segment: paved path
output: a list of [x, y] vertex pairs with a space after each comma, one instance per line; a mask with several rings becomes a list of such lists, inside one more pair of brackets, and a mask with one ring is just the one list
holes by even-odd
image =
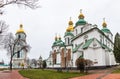
[[111, 74], [111, 71], [115, 69], [116, 68], [108, 68], [110, 69], [97, 70], [90, 71], [91, 74], [92, 72], [92, 74], [84, 76], [83, 76], [72, 78], [69, 79], [120, 79], [120, 74]]
[[120, 74], [110, 74], [106, 76], [100, 77], [105, 74], [92, 74], [90, 75], [83, 76], [79, 77], [71, 78], [69, 79], [120, 79]]
[[0, 79], [27, 79], [29, 78], [25, 78], [18, 73], [18, 70], [14, 70], [10, 71], [0, 71]]

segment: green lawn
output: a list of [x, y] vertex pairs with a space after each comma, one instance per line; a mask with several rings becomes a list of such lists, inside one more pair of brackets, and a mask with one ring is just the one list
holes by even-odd
[[118, 68], [114, 70], [113, 71], [112, 73], [120, 73], [120, 68]]
[[81, 74], [77, 72], [59, 72], [51, 70], [44, 70], [36, 69], [32, 69], [30, 70], [20, 70], [19, 73], [23, 75], [25, 77], [32, 79], [67, 79], [73, 77], [81, 76], [85, 74]]

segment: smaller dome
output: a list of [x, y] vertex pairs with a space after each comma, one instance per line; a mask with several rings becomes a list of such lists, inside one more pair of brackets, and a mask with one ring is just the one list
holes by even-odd
[[81, 25], [85, 25], [87, 23], [84, 19], [80, 19], [76, 22], [75, 26]]
[[65, 32], [65, 36], [63, 37], [67, 36], [71, 36], [74, 37], [73, 33], [69, 32]]
[[16, 33], [24, 33], [23, 26], [24, 25], [20, 24], [20, 29], [16, 31], [18, 32]]
[[101, 31], [105, 33], [110, 33], [110, 30], [107, 28], [103, 28]]
[[69, 24], [69, 25], [73, 25], [73, 23], [70, 19]]
[[75, 26], [81, 25], [85, 25], [86, 23], [86, 21], [84, 19], [84, 15], [82, 13], [82, 8], [80, 11], [80, 15], [78, 16], [79, 20], [76, 22]]
[[59, 40], [55, 41], [52, 46], [52, 47], [56, 46], [60, 46], [61, 47], [65, 46], [65, 44], [61, 39], [60, 37]]
[[82, 13], [77, 17], [80, 19], [84, 19], [84, 15]]
[[70, 16], [70, 20], [68, 24], [69, 24], [68, 28], [65, 30], [68, 32], [73, 31], [74, 27], [73, 26], [73, 21], [72, 23], [71, 18]]

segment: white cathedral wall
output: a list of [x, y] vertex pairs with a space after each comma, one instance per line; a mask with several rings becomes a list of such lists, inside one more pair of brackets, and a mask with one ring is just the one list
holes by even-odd
[[[92, 66], [105, 66], [106, 65], [105, 60], [105, 54], [103, 53], [105, 53], [103, 49], [101, 48], [95, 49], [91, 48], [87, 48], [89, 49], [84, 50], [84, 57], [85, 59], [89, 59], [93, 61], [94, 65]], [[96, 62], [98, 63], [95, 63]]]
[[78, 58], [77, 53], [73, 53], [73, 67], [76, 67], [75, 63], [77, 58]]
[[109, 52], [110, 61], [110, 65], [116, 65], [115, 57], [113, 52], [111, 52], [113, 51]]
[[56, 64], [60, 64], [61, 62], [61, 58], [60, 53], [57, 53], [57, 59]]

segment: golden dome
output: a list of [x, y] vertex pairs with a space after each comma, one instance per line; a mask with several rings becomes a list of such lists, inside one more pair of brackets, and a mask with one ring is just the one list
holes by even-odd
[[20, 24], [20, 29], [16, 31], [18, 32], [16, 33], [24, 33], [23, 26], [24, 25]]
[[82, 9], [80, 9], [80, 15], [77, 17], [80, 19], [84, 19], [84, 15], [82, 13]]
[[73, 21], [72, 23], [71, 18], [70, 16], [70, 20], [68, 24], [69, 24], [68, 28], [65, 30], [68, 32], [73, 31], [74, 27], [73, 26]]
[[107, 23], [105, 22], [105, 18], [103, 18], [103, 22], [102, 26], [105, 27], [107, 26]]
[[68, 32], [73, 31], [74, 28], [71, 24], [67, 29], [66, 31]]

